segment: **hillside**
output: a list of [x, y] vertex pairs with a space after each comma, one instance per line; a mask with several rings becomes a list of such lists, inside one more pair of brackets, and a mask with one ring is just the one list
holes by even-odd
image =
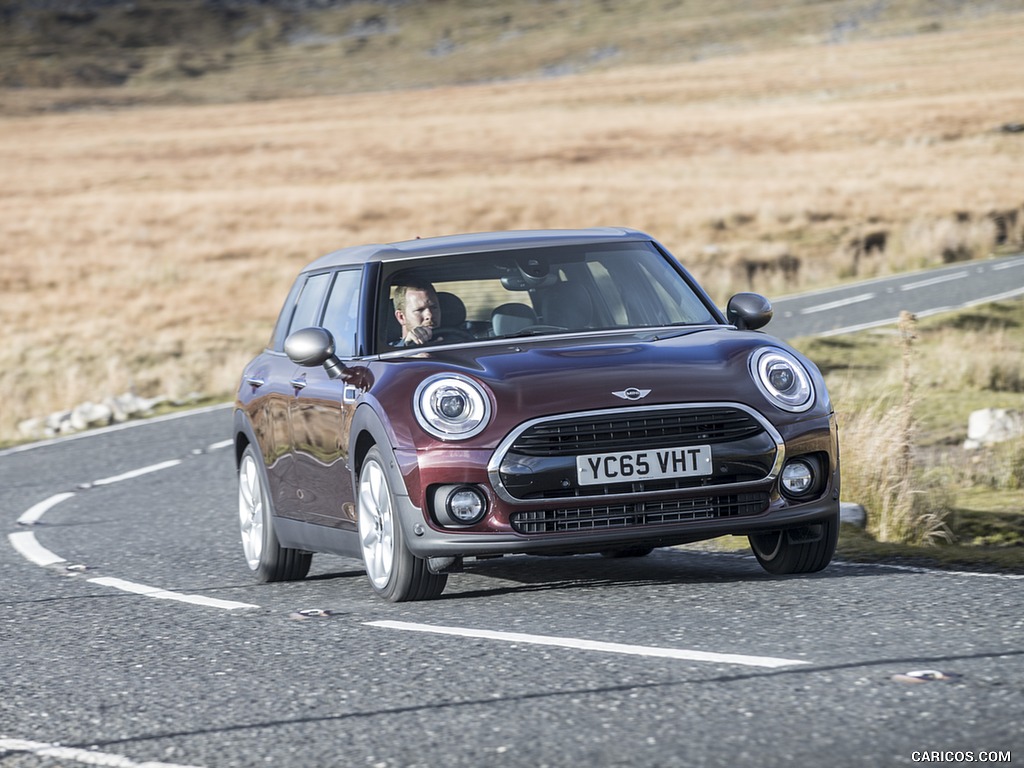
[[[777, 295], [1024, 247], [1024, 132], [1007, 129], [1024, 123], [1024, 2], [761, 2], [605, 2], [550, 0], [395, 2], [238, 2], [82, 0], [0, 1], [0, 205], [0, 323], [9, 342], [0, 351], [0, 444], [17, 438], [19, 421], [120, 394], [230, 397], [245, 359], [262, 346], [294, 272], [312, 258], [343, 245], [487, 229], [627, 225], [650, 232], [680, 256], [720, 303], [738, 289]], [[122, 66], [124, 78], [91, 79]], [[217, 67], [181, 66], [187, 61], [221, 61]]]
[[509, 0], [502, 2], [475, 0], [0, 0], [0, 112], [5, 114], [150, 103], [212, 103], [308, 95], [377, 91], [558, 76], [636, 65], [679, 63], [790, 47], [825, 46], [962, 29], [997, 16], [1024, 12], [1023, 0], [828, 0], [793, 2], [717, 0]]

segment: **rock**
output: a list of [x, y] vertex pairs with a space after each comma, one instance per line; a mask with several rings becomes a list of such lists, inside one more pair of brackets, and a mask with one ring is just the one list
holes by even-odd
[[964, 444], [964, 448], [968, 450], [974, 450], [984, 446], [1016, 439], [1024, 437], [1024, 412], [1014, 410], [989, 408], [975, 411], [970, 414], [969, 418], [967, 439]]
[[129, 416], [123, 404], [125, 395], [114, 397], [106, 397], [103, 402], [111, 411], [111, 419], [112, 423], [121, 423], [128, 420]]
[[865, 508], [860, 504], [849, 502], [840, 502], [840, 520], [841, 524], [850, 524], [862, 529], [866, 527], [867, 521], [867, 516]]
[[20, 421], [17, 425], [18, 433], [24, 438], [31, 440], [36, 440], [45, 439], [53, 434], [47, 430], [46, 420], [42, 418], [31, 418]]
[[77, 430], [85, 429], [109, 425], [112, 421], [113, 417], [112, 409], [108, 405], [85, 402], [73, 409], [71, 419], [73, 427]]
[[67, 429], [66, 425], [70, 422], [71, 411], [61, 411], [50, 414], [46, 419], [45, 424], [46, 428], [52, 435], [64, 433]]
[[[130, 392], [117, 396], [104, 398], [100, 403], [86, 402], [79, 404], [70, 410], [55, 412], [46, 417], [25, 418], [18, 423], [17, 428], [20, 435], [27, 440], [40, 440], [71, 434], [88, 429], [106, 426], [150, 415], [157, 406], [171, 401], [167, 396], [159, 396], [152, 398], [142, 398]], [[198, 399], [199, 395], [189, 396]]]

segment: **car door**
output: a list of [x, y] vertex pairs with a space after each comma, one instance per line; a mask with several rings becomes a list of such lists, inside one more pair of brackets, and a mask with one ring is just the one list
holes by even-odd
[[318, 324], [332, 273], [325, 272], [302, 277], [295, 291], [293, 308], [283, 316], [281, 330], [275, 331], [274, 350], [267, 358], [267, 372], [260, 390], [266, 392], [266, 428], [273, 432], [276, 457], [267, 465], [275, 511], [278, 516], [303, 520], [300, 472], [296, 459], [294, 426], [291, 414], [294, 402], [305, 387], [304, 369], [288, 359], [283, 350], [284, 340], [288, 334], [300, 329]]
[[345, 365], [345, 371], [340, 378], [332, 379], [322, 367], [302, 368], [295, 372], [293, 397], [289, 408], [296, 487], [294, 500], [296, 516], [306, 522], [354, 531], [356, 527], [353, 485], [349, 457], [349, 432], [359, 391], [360, 367], [353, 365], [358, 321], [361, 274], [360, 269], [340, 270], [333, 275], [319, 324], [330, 331], [335, 340], [335, 352]]

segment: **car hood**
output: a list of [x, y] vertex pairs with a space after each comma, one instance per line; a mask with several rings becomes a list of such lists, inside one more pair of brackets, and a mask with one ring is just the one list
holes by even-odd
[[494, 395], [497, 432], [539, 416], [622, 407], [701, 402], [741, 402], [776, 419], [789, 420], [800, 418], [774, 407], [755, 385], [749, 370], [750, 353], [763, 346], [783, 347], [804, 361], [815, 383], [818, 401], [805, 416], [818, 415], [827, 407], [825, 389], [816, 368], [782, 341], [758, 332], [739, 331], [731, 327], [717, 326], [694, 329], [666, 329], [622, 335], [612, 334], [516, 340], [482, 345], [462, 345], [421, 351], [401, 360], [411, 365], [403, 371], [415, 381], [446, 370], [470, 376], [485, 384]]

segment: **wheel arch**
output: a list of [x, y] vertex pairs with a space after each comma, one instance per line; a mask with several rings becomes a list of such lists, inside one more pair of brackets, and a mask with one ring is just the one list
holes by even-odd
[[363, 404], [358, 407], [354, 416], [350, 432], [350, 451], [354, 488], [358, 488], [358, 479], [367, 454], [372, 447], [376, 445], [381, 453], [389, 480], [395, 493], [406, 496], [408, 492], [395, 455], [390, 433], [377, 411], [368, 404]]
[[245, 450], [250, 444], [258, 444], [251, 425], [243, 409], [236, 409], [234, 415], [233, 431], [235, 464], [236, 470], [241, 464], [241, 460]]

